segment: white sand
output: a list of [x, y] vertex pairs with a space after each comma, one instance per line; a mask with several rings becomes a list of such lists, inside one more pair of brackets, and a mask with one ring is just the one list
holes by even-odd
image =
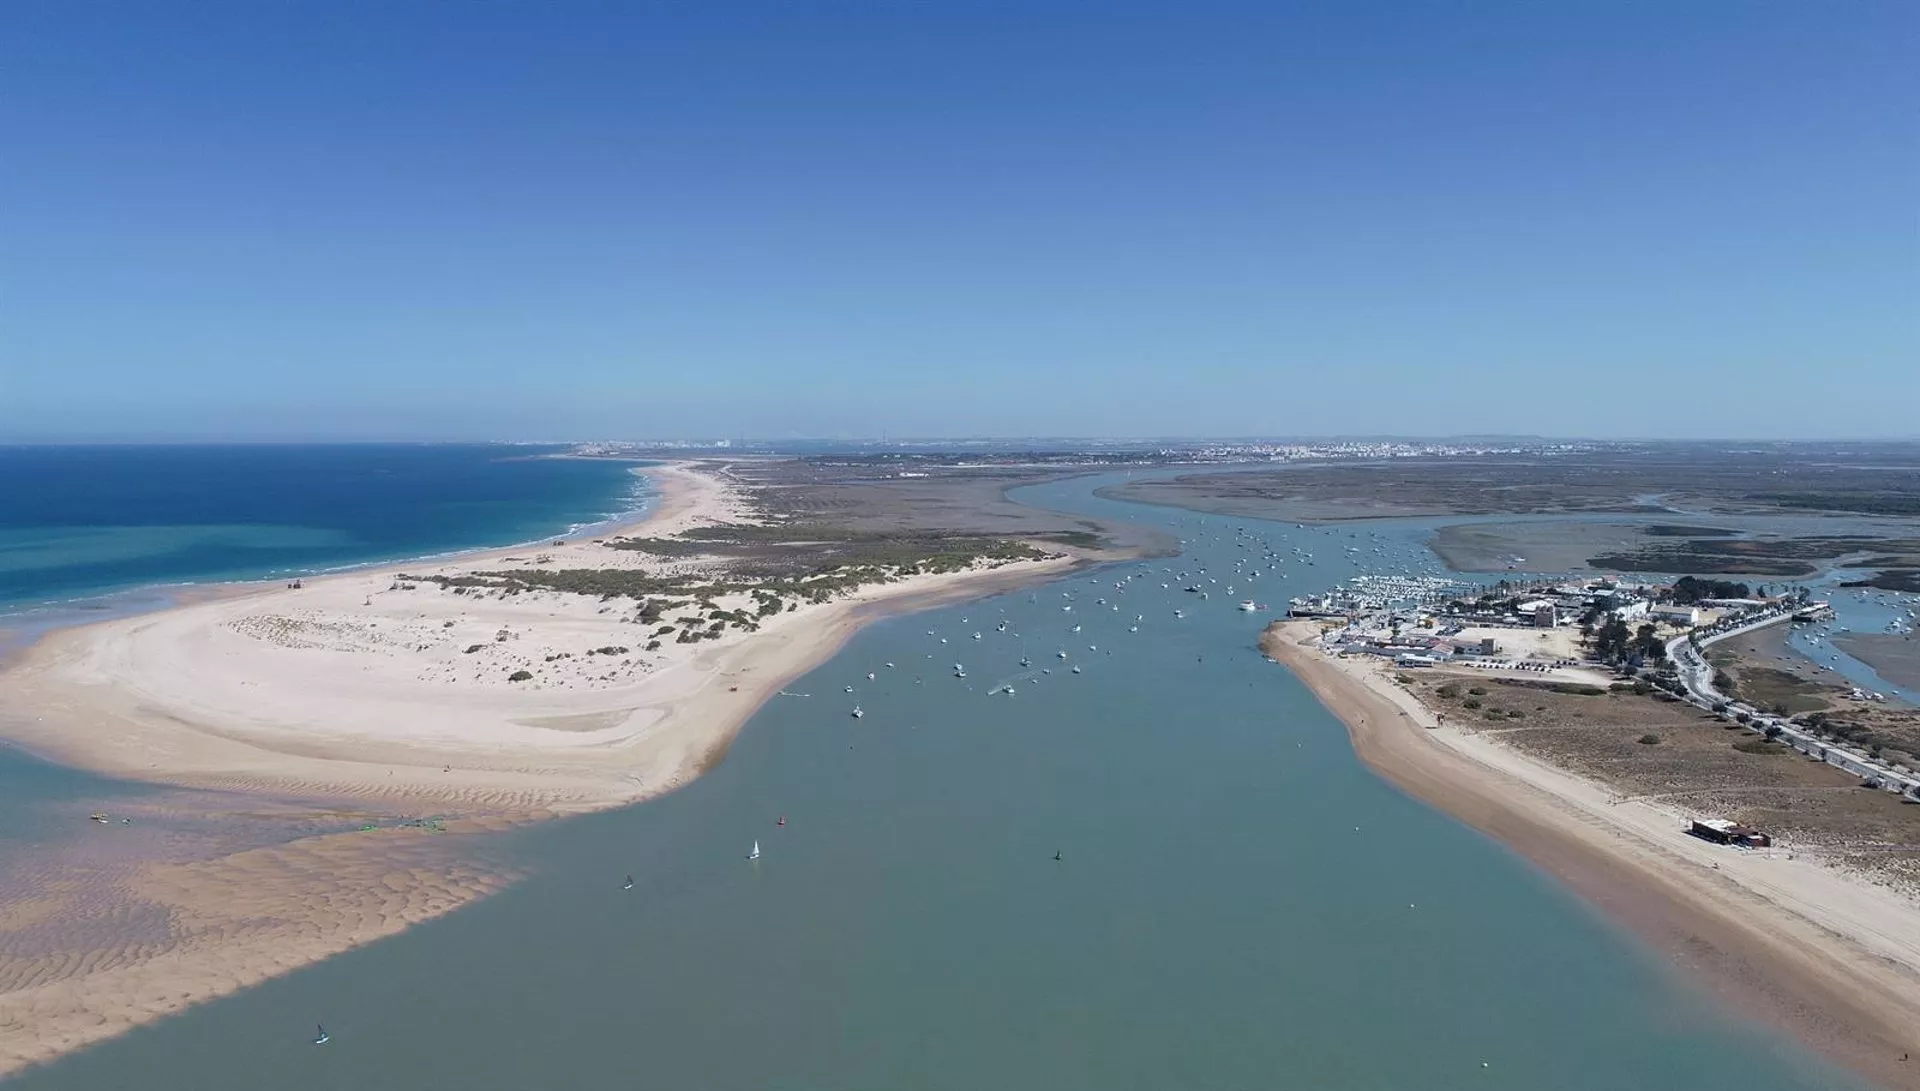
[[[784, 681], [828, 658], [852, 630], [857, 611], [878, 604], [929, 600], [1065, 570], [1067, 558], [908, 578], [770, 617], [752, 634], [730, 628], [720, 640], [642, 650], [659, 624], [696, 610], [672, 611], [657, 624], [636, 623], [634, 602], [551, 592], [458, 594], [430, 583], [400, 584], [396, 578], [530, 568], [700, 572], [700, 559], [668, 561], [578, 538], [563, 545], [488, 551], [441, 562], [397, 565], [309, 580], [299, 589], [277, 586], [51, 635], [0, 678], [0, 698], [33, 715], [16, 740], [61, 761], [112, 774], [195, 786], [375, 798], [423, 795], [498, 809], [574, 810], [632, 801], [681, 784]], [[653, 470], [664, 491], [658, 512], [626, 533], [663, 538], [695, 524], [742, 520], [741, 504], [715, 477], [682, 465]], [[716, 600], [723, 609], [754, 605], [743, 596]], [[508, 681], [521, 669], [534, 673], [528, 681]]]

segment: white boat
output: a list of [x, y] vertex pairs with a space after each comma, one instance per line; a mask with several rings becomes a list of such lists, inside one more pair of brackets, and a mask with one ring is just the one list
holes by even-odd
[[750, 851], [746, 858], [750, 860], [756, 860], [760, 858], [761, 854], [761, 849], [756, 839], [753, 843]]
[[863, 709], [857, 704], [851, 711], [851, 716], [854, 718], [860, 718], [864, 716]]
[[1257, 604], [1251, 600], [1240, 602], [1238, 609], [1243, 612], [1253, 612], [1258, 609]]
[[954, 676], [957, 678], [965, 678], [966, 676], [963, 666], [957, 662], [954, 666]]
[[1078, 674], [1082, 673], [1081, 666], [1076, 665], [1071, 668], [1071, 673]]
[[314, 1045], [323, 1045], [330, 1041], [330, 1035], [325, 1030], [323, 1025], [317, 1025], [316, 1030], [316, 1035], [313, 1040]]

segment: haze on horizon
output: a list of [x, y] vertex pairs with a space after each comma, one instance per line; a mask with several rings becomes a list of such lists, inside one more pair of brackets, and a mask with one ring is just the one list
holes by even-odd
[[1596, 438], [1912, 438], [1920, 395], [1920, 6], [1898, 1], [1820, 4], [824, 4], [444, 5], [62, 4], [39, 0], [10, 7], [0, 83], [0, 441], [925, 436], [1575, 435]]

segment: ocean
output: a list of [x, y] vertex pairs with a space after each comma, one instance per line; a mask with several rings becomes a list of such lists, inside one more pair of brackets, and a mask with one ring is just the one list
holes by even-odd
[[0, 446], [0, 616], [113, 608], [101, 597], [131, 592], [136, 605], [152, 605], [151, 589], [229, 580], [269, 578], [485, 546], [517, 544], [639, 509], [645, 484], [625, 462], [544, 457], [564, 448], [492, 445], [182, 446]]
[[[1860, 1086], [1780, 1035], [1731, 1017], [1541, 871], [1486, 837], [1390, 788], [1357, 762], [1341, 724], [1254, 646], [1265, 617], [1236, 610], [1236, 597], [1276, 604], [1352, 575], [1347, 532], [1175, 512], [1096, 498], [1097, 477], [1018, 490], [1017, 500], [1163, 526], [1185, 541], [1181, 558], [1110, 566], [1026, 591], [879, 622], [756, 714], [719, 767], [681, 792], [631, 808], [519, 830], [491, 847], [528, 878], [479, 904], [21, 1075], [20, 1091], [87, 1091], [123, 1087], [204, 1091], [638, 1088], [1015, 1091], [1206, 1089], [1600, 1091], [1634, 1088], [1802, 1091]], [[1250, 584], [1230, 572], [1248, 553], [1243, 536], [1316, 554]], [[1391, 542], [1396, 563], [1426, 564], [1422, 528], [1399, 526]], [[1179, 589], [1201, 579], [1221, 581], [1206, 600]], [[321, 1022], [333, 1036], [322, 1048], [308, 1042]]]

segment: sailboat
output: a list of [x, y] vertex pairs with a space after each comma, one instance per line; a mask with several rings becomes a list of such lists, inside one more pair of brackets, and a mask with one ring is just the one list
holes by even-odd
[[756, 839], [753, 843], [750, 851], [746, 858], [750, 860], [756, 860], [760, 858], [761, 854], [761, 849]]
[[316, 1035], [313, 1041], [314, 1046], [325, 1044], [330, 1040], [330, 1035], [325, 1031], [324, 1026], [316, 1024]]
[[858, 704], [851, 710], [851, 716], [854, 718], [860, 718], [864, 716], [863, 710]]

